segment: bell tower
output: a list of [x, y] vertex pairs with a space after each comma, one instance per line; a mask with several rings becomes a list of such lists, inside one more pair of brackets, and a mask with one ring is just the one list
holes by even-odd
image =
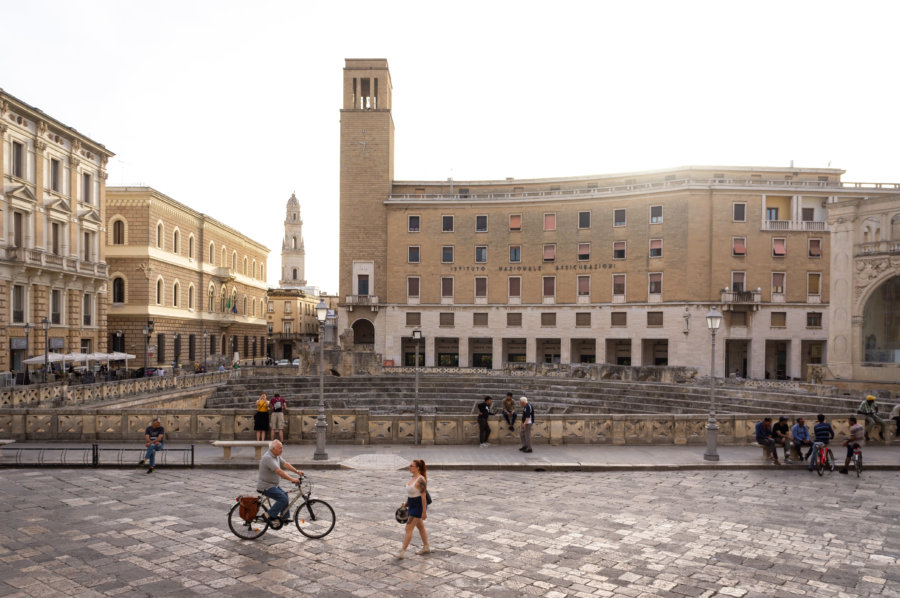
[[343, 74], [343, 105], [340, 116], [340, 301], [344, 303], [352, 296], [351, 303], [375, 305], [374, 296], [384, 300], [386, 293], [386, 264], [387, 254], [386, 211], [383, 203], [391, 194], [393, 178], [394, 128], [391, 111], [391, 79], [386, 59], [346, 59]]
[[284, 225], [284, 236], [281, 255], [282, 261], [282, 276], [278, 287], [285, 288], [297, 288], [306, 286], [305, 273], [305, 252], [302, 234], [302, 220], [300, 214], [300, 203], [293, 192], [287, 203]]

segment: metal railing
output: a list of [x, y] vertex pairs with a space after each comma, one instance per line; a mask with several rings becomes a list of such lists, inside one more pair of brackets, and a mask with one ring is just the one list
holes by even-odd
[[[96, 443], [87, 446], [68, 446], [14, 447], [7, 444], [2, 451], [2, 455], [14, 453], [13, 464], [18, 467], [39, 467], [78, 466], [98, 468], [102, 466], [132, 466], [142, 458], [146, 449], [139, 447], [104, 447]], [[195, 468], [195, 448], [192, 443], [188, 448], [165, 448], [157, 453], [157, 465], [176, 465]], [[9, 465], [5, 458], [0, 457], [0, 466]], [[176, 459], [167, 459], [169, 455], [179, 457]]]

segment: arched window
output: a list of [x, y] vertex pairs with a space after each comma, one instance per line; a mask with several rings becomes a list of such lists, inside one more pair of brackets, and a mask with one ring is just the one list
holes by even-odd
[[292, 249], [296, 249], [297, 246], [296, 237], [292, 237], [291, 242], [291, 247]]
[[292, 278], [293, 280], [297, 280], [297, 276], [298, 272], [296, 268], [295, 267], [292, 271]]
[[255, 258], [252, 262], [252, 277], [255, 278], [257, 277], [257, 264]]
[[225, 313], [227, 309], [227, 299], [226, 288], [223, 286], [221, 290], [220, 299], [220, 307], [221, 305], [220, 311]]
[[156, 242], [157, 248], [162, 248], [164, 239], [163, 235], [164, 233], [163, 224], [159, 223], [157, 226], [157, 240]]
[[125, 283], [124, 278], [120, 277], [113, 278], [113, 303], [125, 303]]
[[236, 272], [237, 270], [237, 255], [236, 251], [232, 253], [231, 268], [232, 270]]
[[223, 245], [221, 253], [221, 261], [220, 265], [223, 267], [227, 267], [227, 254], [226, 249]]
[[208, 260], [210, 264], [210, 265], [214, 265], [214, 244], [211, 242], [209, 246], [209, 256]]
[[233, 289], [230, 298], [230, 311], [233, 313], [237, 313], [237, 295], [236, 290]]
[[125, 225], [124, 221], [120, 220], [116, 220], [113, 224], [113, 245], [123, 245], [125, 242]]
[[173, 253], [177, 254], [180, 253], [180, 232], [176, 229], [173, 233]]
[[158, 279], [156, 287], [156, 304], [161, 305], [163, 300], [163, 283], [162, 279]]
[[188, 257], [192, 259], [193, 259], [194, 255], [194, 236], [190, 234], [189, 238], [188, 247]]
[[248, 305], [248, 301], [246, 296], [244, 296], [242, 302], [242, 314], [246, 316], [247, 314], [248, 316], [248, 311], [247, 307]]
[[214, 311], [215, 291], [214, 287], [210, 286], [208, 290], [208, 301], [207, 308], [208, 312], [212, 313]]
[[264, 267], [263, 265], [260, 265], [260, 278], [261, 280], [265, 280]]
[[191, 285], [188, 290], [188, 309], [193, 310], [194, 308], [194, 287]]
[[172, 301], [173, 307], [179, 307], [179, 283], [175, 282], [173, 286], [173, 299]]
[[243, 265], [242, 274], [247, 275], [248, 273], [248, 258], [245, 256], [243, 260]]

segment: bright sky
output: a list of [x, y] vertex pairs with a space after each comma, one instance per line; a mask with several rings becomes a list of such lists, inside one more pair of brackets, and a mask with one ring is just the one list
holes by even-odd
[[378, 2], [246, 1], [0, 0], [0, 87], [102, 143], [118, 155], [109, 164], [109, 185], [146, 184], [235, 228], [270, 248], [268, 284], [277, 286], [285, 203], [294, 190], [301, 202], [308, 283], [331, 293], [338, 292], [339, 115], [344, 58], [388, 58], [393, 81], [393, 115], [396, 128], [395, 176], [398, 180], [523, 178], [601, 174], [697, 164], [832, 167], [846, 169], [845, 181], [900, 182], [896, 25], [900, 10], [897, 2], [695, 2], [691, 1], [545, 2]]

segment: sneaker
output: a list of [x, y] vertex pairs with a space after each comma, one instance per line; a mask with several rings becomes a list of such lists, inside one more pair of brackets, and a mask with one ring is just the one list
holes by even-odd
[[400, 552], [396, 554], [396, 558], [399, 559], [404, 559], [406, 556], [406, 550], [401, 550]]
[[794, 463], [791, 459], [787, 458], [786, 457], [784, 461], [786, 465], [787, 464], [792, 464]]
[[521, 451], [525, 451], [526, 450], [525, 447], [521, 447], [517, 450]]
[[779, 465], [780, 467], [780, 463], [778, 459], [777, 458], [772, 460], [774, 465]]
[[149, 467], [147, 470], [147, 474], [149, 474], [153, 472], [154, 471], [154, 467]]
[[433, 552], [432, 548], [431, 547], [426, 545], [415, 554], [420, 555], [422, 555], [427, 554]]
[[138, 465], [139, 466], [144, 466], [145, 462], [145, 459], [143, 458], [139, 460]]
[[523, 452], [527, 453], [531, 453], [534, 451], [531, 449], [523, 449]]
[[841, 474], [848, 474], [848, 470], [843, 468], [839, 470], [840, 475]]

